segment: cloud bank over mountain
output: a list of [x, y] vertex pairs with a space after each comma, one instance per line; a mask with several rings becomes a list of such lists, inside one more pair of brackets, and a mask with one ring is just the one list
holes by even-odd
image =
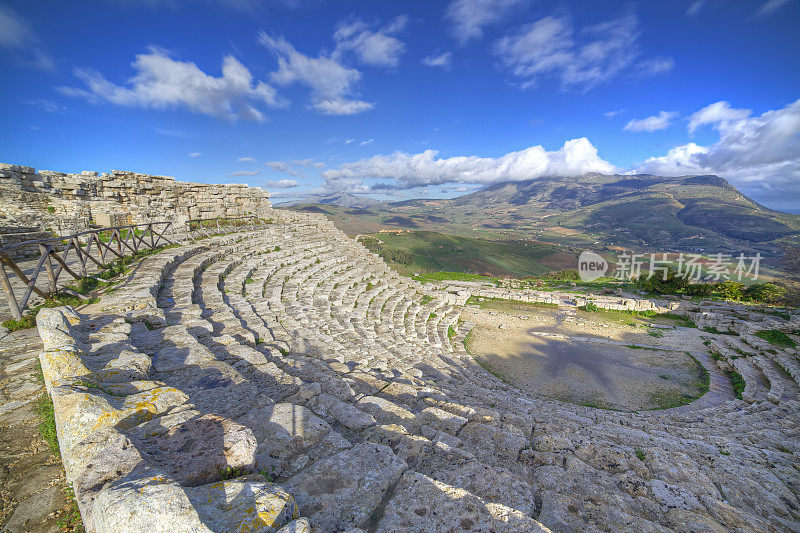
[[[596, 147], [585, 137], [569, 140], [557, 150], [549, 151], [540, 145], [509, 153], [499, 157], [461, 156], [441, 157], [435, 149], [413, 154], [398, 151], [388, 155], [378, 155], [342, 165], [322, 173], [325, 189], [361, 193], [382, 190], [400, 190], [455, 183], [489, 184], [507, 181], [523, 181], [548, 176], [569, 176], [592, 172], [611, 173], [615, 172], [646, 173], [669, 176], [697, 174], [718, 174], [749, 194], [776, 199], [800, 198], [800, 99], [780, 109], [768, 111], [752, 118], [749, 110], [734, 109], [725, 101], [714, 103], [690, 115], [688, 129], [692, 133], [703, 126], [713, 128], [719, 135], [718, 142], [705, 146], [691, 142], [673, 147], [665, 155], [650, 157], [628, 169], [618, 168], [600, 156]], [[662, 127], [653, 120], [627, 129], [635, 131], [654, 131]]]
[[[450, 183], [474, 183], [487, 184], [505, 181], [522, 181], [548, 175], [576, 175], [588, 172], [614, 172], [615, 167], [598, 156], [597, 150], [585, 137], [568, 141], [557, 151], [548, 151], [540, 145], [509, 153], [497, 158], [472, 156], [460, 156], [445, 158], [438, 157], [438, 150], [429, 150], [416, 154], [397, 152], [387, 156], [379, 155], [323, 172], [326, 186], [331, 189], [355, 192], [384, 189], [405, 189]], [[385, 180], [371, 185], [365, 184], [367, 179]]]

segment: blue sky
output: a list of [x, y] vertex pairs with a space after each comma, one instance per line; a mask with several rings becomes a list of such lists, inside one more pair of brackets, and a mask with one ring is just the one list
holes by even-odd
[[62, 171], [125, 169], [195, 181], [247, 183], [269, 189], [276, 199], [336, 189], [390, 199], [455, 196], [494, 182], [591, 171], [672, 174], [717, 173], [757, 200], [775, 209], [796, 210], [800, 207], [800, 0], [673, 0], [666, 2], [479, 0], [376, 2], [305, 0], [103, 0], [79, 2], [0, 2], [0, 161]]

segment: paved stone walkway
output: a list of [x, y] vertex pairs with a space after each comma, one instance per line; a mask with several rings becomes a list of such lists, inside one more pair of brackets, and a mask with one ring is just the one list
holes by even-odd
[[36, 404], [45, 387], [37, 376], [37, 359], [42, 346], [36, 328], [9, 333], [0, 332], [0, 503], [0, 526], [3, 532], [41, 532], [72, 531], [70, 527], [64, 526], [71, 503], [65, 492], [66, 485], [63, 467], [59, 458], [53, 455], [48, 445], [40, 436], [38, 430], [39, 419], [36, 412]]

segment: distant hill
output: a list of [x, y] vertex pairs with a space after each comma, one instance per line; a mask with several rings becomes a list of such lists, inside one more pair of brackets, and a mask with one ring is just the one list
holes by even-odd
[[558, 213], [548, 222], [564, 227], [577, 229], [592, 228], [606, 232], [619, 227], [628, 229], [632, 235], [648, 243], [677, 241], [697, 234], [698, 230], [715, 232], [730, 238], [758, 243], [798, 233], [798, 217], [766, 208], [741, 193], [721, 177], [708, 175], [672, 178], [647, 175], [615, 175], [587, 174], [576, 178], [548, 178], [518, 182], [500, 183], [450, 201], [453, 205], [479, 207], [483, 209], [525, 207], [539, 208]]
[[348, 193], [341, 192], [339, 193], [309, 195], [302, 199], [295, 201], [289, 201], [275, 204], [276, 207], [287, 207], [304, 204], [313, 204], [332, 205], [350, 208], [369, 208], [381, 203], [373, 199], [355, 195]]
[[761, 252], [776, 257], [783, 242], [800, 243], [800, 216], [771, 210], [747, 197], [721, 177], [710, 175], [667, 177], [648, 175], [609, 175], [589, 173], [578, 177], [549, 177], [524, 181], [498, 183], [467, 195], [451, 199], [417, 199], [391, 203], [374, 204], [367, 209], [304, 206], [325, 212], [348, 233], [366, 233], [385, 228], [400, 228], [445, 232], [494, 239], [525, 239], [562, 244], [569, 248], [615, 249], [624, 248], [649, 251], [746, 252]]

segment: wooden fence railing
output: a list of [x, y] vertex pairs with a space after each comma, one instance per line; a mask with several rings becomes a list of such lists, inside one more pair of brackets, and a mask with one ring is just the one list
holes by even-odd
[[225, 234], [256, 229], [264, 225], [265, 221], [256, 216], [243, 216], [239, 217], [220, 217], [201, 219], [190, 219], [185, 223], [186, 235], [188, 238], [193, 240], [214, 235]]
[[[100, 270], [107, 267], [107, 258], [119, 259], [129, 254], [136, 254], [143, 249], [152, 249], [165, 244], [174, 244], [173, 240], [167, 237], [166, 233], [172, 229], [172, 222], [166, 221], [97, 229], [80, 232], [61, 238], [31, 240], [0, 248], [0, 278], [13, 318], [20, 320], [33, 292], [44, 298], [58, 291], [58, 279], [64, 271], [76, 279], [90, 275], [86, 265], [96, 265]], [[16, 248], [37, 246], [39, 250], [39, 259], [28, 275], [11, 256]], [[14, 288], [5, 267], [25, 285], [20, 299], [15, 295]], [[36, 282], [43, 270], [47, 273], [47, 290], [43, 290], [36, 286]]]

